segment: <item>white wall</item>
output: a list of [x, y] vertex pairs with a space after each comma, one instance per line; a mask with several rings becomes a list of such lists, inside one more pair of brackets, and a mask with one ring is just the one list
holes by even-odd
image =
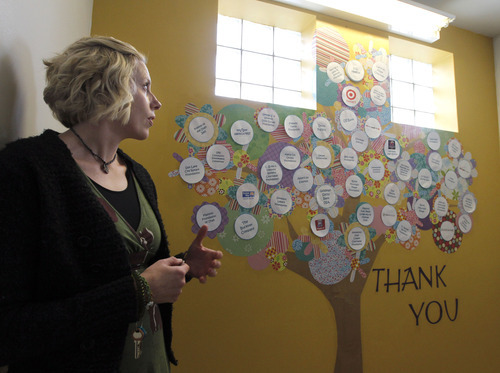
[[64, 127], [53, 118], [48, 106], [44, 103], [42, 95], [45, 84], [45, 71], [42, 59], [50, 57], [61, 51], [72, 42], [81, 37], [90, 35], [93, 0], [0, 0], [0, 149], [7, 142], [16, 138], [29, 136], [41, 133], [46, 127], [61, 131]]

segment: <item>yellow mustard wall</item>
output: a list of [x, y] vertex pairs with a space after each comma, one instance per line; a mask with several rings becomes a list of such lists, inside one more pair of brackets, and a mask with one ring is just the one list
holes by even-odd
[[[497, 187], [500, 183], [498, 170], [499, 152], [492, 39], [451, 27], [442, 31], [441, 40], [431, 45], [454, 54], [459, 130], [457, 137], [478, 163], [479, 174], [471, 188], [478, 200], [478, 210], [473, 214], [473, 231], [466, 235], [459, 251], [451, 256], [436, 249], [429, 232], [425, 232], [422, 242], [414, 252], [408, 252], [395, 245], [384, 244], [374, 263], [374, 268], [390, 269], [393, 274], [399, 270], [446, 266], [442, 273], [446, 286], [398, 292], [393, 287], [376, 293], [377, 277], [372, 271], [362, 294], [361, 318], [364, 372], [497, 372], [500, 368], [498, 346], [500, 327], [499, 309], [500, 255], [498, 214], [500, 206]], [[290, 271], [252, 270], [245, 259], [226, 253], [219, 276], [202, 286], [194, 280], [186, 287], [174, 310], [174, 346], [180, 365], [173, 372], [333, 372], [337, 348], [335, 315], [328, 302], [316, 287]], [[131, 0], [94, 0], [92, 33], [110, 35], [129, 42], [147, 54], [155, 93], [163, 104], [147, 142], [126, 142], [122, 147], [149, 170], [156, 183], [162, 213], [173, 254], [185, 250], [193, 237], [190, 220], [193, 206], [203, 203], [203, 198], [188, 190], [180, 178], [170, 178], [167, 173], [178, 168], [178, 162], [171, 155], [175, 152], [187, 156], [186, 146], [172, 139], [177, 127], [174, 117], [184, 114], [184, 105], [191, 102], [197, 105], [212, 104], [215, 112], [236, 101], [214, 96], [214, 85], [217, 0], [150, 0], [142, 2]], [[458, 317], [451, 322], [445, 314], [440, 322], [431, 325], [421, 314], [418, 327], [408, 304], [418, 310], [424, 301], [424, 309], [431, 302], [447, 302], [452, 314], [458, 298]], [[324, 17], [321, 21], [348, 28], [353, 32], [372, 33], [376, 38], [388, 36], [378, 31]], [[217, 240], [206, 239], [206, 245], [220, 250]], [[430, 309], [431, 320], [436, 317], [434, 303]], [[261, 104], [244, 102], [257, 109]]]

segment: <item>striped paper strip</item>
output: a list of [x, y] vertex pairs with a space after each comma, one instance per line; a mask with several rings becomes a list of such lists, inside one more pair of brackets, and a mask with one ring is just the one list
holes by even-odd
[[262, 206], [258, 205], [257, 205], [255, 206], [254, 206], [252, 210], [252, 214], [257, 215], [259, 215], [261, 212]]
[[231, 200], [229, 204], [229, 208], [234, 211], [238, 210], [239, 208], [239, 203], [235, 200]]
[[178, 142], [180, 143], [184, 143], [188, 141], [186, 135], [185, 137], [184, 131], [183, 129], [179, 129], [174, 135], [174, 139]]
[[317, 64], [321, 67], [326, 68], [329, 63], [333, 61], [338, 63], [343, 62], [347, 62], [350, 58], [350, 54], [348, 46], [346, 42], [340, 34], [333, 28], [322, 27], [316, 30], [316, 33], [314, 39], [314, 43], [316, 51]]
[[382, 154], [385, 142], [386, 141], [385, 136], [379, 136], [379, 137], [371, 142], [371, 146], [374, 151], [379, 154]]
[[269, 245], [275, 247], [278, 253], [285, 253], [288, 249], [288, 239], [284, 233], [276, 231], [275, 233], [274, 231], [268, 244]]
[[281, 142], [286, 142], [290, 141], [290, 137], [287, 134], [285, 130], [284, 126], [278, 126], [278, 128], [274, 131], [272, 132], [272, 136], [274, 137], [276, 141]]
[[185, 111], [187, 115], [191, 115], [199, 112], [199, 109], [195, 104], [191, 103], [187, 103], [185, 107]]

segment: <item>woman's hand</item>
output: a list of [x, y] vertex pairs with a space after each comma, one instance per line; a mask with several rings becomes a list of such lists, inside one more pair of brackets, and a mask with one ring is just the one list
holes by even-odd
[[185, 284], [185, 277], [190, 268], [183, 260], [173, 257], [168, 257], [170, 258], [160, 260], [148, 267], [141, 275], [141, 276], [145, 278], [150, 287], [154, 302], [159, 304], [166, 303], [172, 303], [176, 301], [182, 292], [182, 289]]
[[197, 278], [201, 283], [205, 283], [207, 281], [207, 277], [215, 277], [217, 274], [217, 269], [221, 267], [220, 260], [224, 254], [220, 251], [215, 251], [203, 246], [202, 242], [208, 230], [208, 226], [203, 225], [198, 232], [196, 237], [190, 246], [184, 258], [190, 269], [188, 275]]

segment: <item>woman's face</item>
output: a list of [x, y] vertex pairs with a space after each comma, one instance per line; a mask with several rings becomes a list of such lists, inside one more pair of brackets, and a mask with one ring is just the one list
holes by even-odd
[[135, 91], [133, 94], [133, 101], [131, 105], [130, 116], [129, 122], [124, 127], [124, 131], [126, 131], [127, 137], [142, 140], [147, 139], [149, 135], [149, 128], [153, 126], [153, 121], [155, 118], [155, 111], [161, 109], [161, 104], [152, 92], [151, 89], [151, 80], [148, 69], [143, 62], [139, 62], [137, 65], [133, 74], [133, 80], [135, 84]]

